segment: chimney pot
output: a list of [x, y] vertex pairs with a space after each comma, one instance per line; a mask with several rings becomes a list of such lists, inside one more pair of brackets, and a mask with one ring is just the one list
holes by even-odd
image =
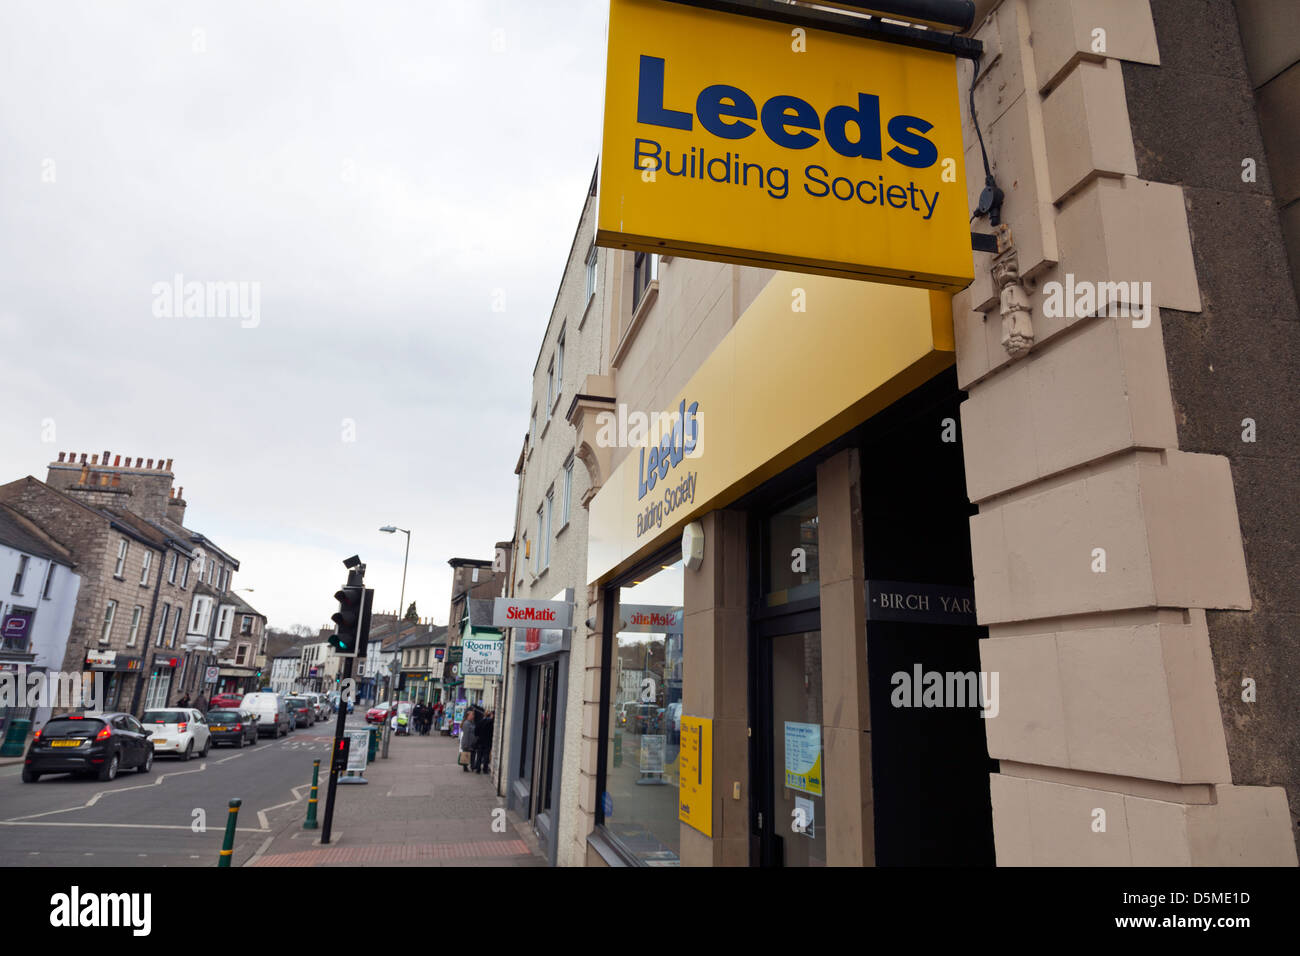
[[91, 465], [99, 465], [99, 456], [96, 454], [91, 456]]
[[101, 460], [103, 465], [107, 466], [109, 462], [110, 453], [108, 450], [104, 450]]
[[148, 459], [147, 462], [146, 468], [152, 470], [153, 468], [154, 459]]
[[137, 456], [135, 466], [136, 469], [140, 469], [142, 467], [143, 459]]
[[84, 465], [87, 461], [87, 453], [81, 453], [80, 458], [80, 463]]
[[114, 467], [119, 467], [121, 462], [121, 456], [117, 455], [114, 459]]
[[61, 452], [58, 455], [58, 462], [64, 462], [65, 458], [65, 453]]
[[173, 459], [166, 459], [166, 470], [170, 472], [172, 468]]

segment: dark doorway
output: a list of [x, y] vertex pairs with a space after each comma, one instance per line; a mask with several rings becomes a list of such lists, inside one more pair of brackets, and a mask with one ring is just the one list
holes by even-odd
[[[980, 675], [979, 641], [988, 632], [972, 623], [937, 623], [918, 613], [911, 620], [867, 620], [876, 865], [994, 865], [989, 776], [998, 766], [989, 757], [979, 703], [950, 692], [970, 685], [954, 675]], [[973, 586], [968, 518], [975, 510], [966, 497], [959, 406], [963, 396], [957, 387], [955, 370], [949, 370], [871, 420], [864, 429], [861, 450], [862, 502], [866, 577], [868, 581], [906, 583], [913, 594], [929, 594], [938, 611], [938, 594], [952, 595]], [[946, 690], [939, 706], [917, 706], [920, 694], [911, 690], [917, 674], [943, 674]]]

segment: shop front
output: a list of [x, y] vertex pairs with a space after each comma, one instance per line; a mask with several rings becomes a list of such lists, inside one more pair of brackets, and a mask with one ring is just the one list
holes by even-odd
[[[557, 860], [561, 787], [565, 733], [565, 719], [572, 631], [567, 627], [509, 627], [513, 642], [510, 649], [511, 693], [518, 695], [512, 707], [508, 758], [501, 772], [508, 808], [529, 822], [552, 866]], [[554, 602], [535, 602], [571, 612], [575, 592], [570, 588], [555, 597]], [[557, 624], [569, 624], [562, 612]], [[491, 669], [490, 663], [479, 666], [481, 670]]]
[[106, 711], [117, 710], [130, 705], [135, 680], [139, 678], [143, 667], [143, 658], [139, 656], [129, 656], [113, 650], [88, 652], [84, 664], [85, 670], [91, 673], [97, 684], [102, 680], [100, 695], [100, 709]]
[[[945, 294], [779, 272], [765, 286], [677, 394], [658, 396], [661, 407], [679, 412], [662, 439], [628, 451], [592, 502], [589, 579], [599, 596], [598, 631], [601, 667], [597, 690], [599, 746], [585, 768], [595, 780], [588, 863], [615, 865], [755, 865], [992, 864], [988, 758], [981, 715], [979, 628], [975, 624], [966, 498], [949, 300]], [[789, 303], [797, 287], [817, 311], [792, 322]], [[963, 690], [960, 701], [943, 695], [949, 686]]]
[[166, 707], [169, 702], [169, 695], [174, 681], [176, 681], [181, 663], [181, 657], [156, 655], [153, 659], [146, 679], [143, 710]]

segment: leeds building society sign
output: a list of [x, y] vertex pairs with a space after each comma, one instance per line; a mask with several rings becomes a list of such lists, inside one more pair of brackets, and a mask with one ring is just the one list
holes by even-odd
[[972, 261], [955, 59], [951, 54], [813, 29], [795, 31], [787, 24], [656, 0], [611, 0], [597, 241], [606, 245], [850, 277], [870, 278], [956, 291], [972, 281]]

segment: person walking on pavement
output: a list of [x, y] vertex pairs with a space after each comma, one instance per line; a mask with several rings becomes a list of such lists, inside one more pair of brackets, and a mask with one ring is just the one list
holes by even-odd
[[469, 762], [472, 762], [476, 744], [475, 724], [476, 712], [472, 709], [467, 712], [461, 725], [460, 738], [460, 752], [471, 754], [467, 762], [463, 757], [461, 765], [464, 772], [470, 772]]
[[488, 711], [486, 715], [476, 723], [477, 751], [477, 773], [489, 773], [489, 763], [493, 740], [494, 722], [494, 711]]
[[176, 707], [187, 708], [190, 706], [190, 699], [188, 694], [184, 694], [177, 702]]

